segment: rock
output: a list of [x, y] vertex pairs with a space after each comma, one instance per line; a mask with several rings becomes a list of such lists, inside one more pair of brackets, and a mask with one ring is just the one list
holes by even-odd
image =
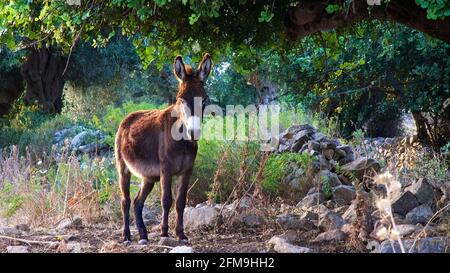
[[[428, 238], [423, 238], [416, 241], [416, 243], [413, 248], [414, 239], [401, 240], [405, 249], [405, 252], [410, 253], [450, 253], [450, 237], [426, 237]], [[401, 249], [397, 241], [393, 242], [394, 248], [391, 245], [391, 241], [387, 240], [382, 242], [379, 249], [379, 253], [394, 253], [392, 252], [400, 253]]]
[[188, 246], [178, 246], [174, 247], [171, 251], [170, 249], [169, 253], [194, 253], [193, 248]]
[[304, 144], [304, 143], [299, 141], [299, 142], [294, 143], [294, 146], [293, 144], [290, 150], [292, 152], [299, 152], [302, 148]]
[[342, 171], [352, 173], [357, 179], [361, 181], [362, 180], [364, 175], [371, 171], [378, 172], [380, 169], [380, 164], [375, 160], [371, 158], [369, 158], [361, 157], [350, 163], [346, 164], [342, 166]]
[[154, 210], [149, 208], [145, 205], [144, 205], [142, 213], [143, 219], [146, 226], [159, 224], [160, 222], [160, 218], [159, 220], [158, 213]]
[[179, 246], [182, 244], [179, 241], [173, 238], [167, 237], [161, 237], [158, 243], [158, 245], [173, 247]]
[[329, 211], [319, 216], [319, 227], [320, 227], [327, 231], [338, 229], [340, 229], [345, 223], [345, 222], [339, 214], [333, 211]]
[[336, 187], [340, 185], [341, 185], [341, 183], [337, 175], [337, 174], [334, 173], [328, 170], [322, 170], [324, 171], [320, 171], [317, 175], [321, 177], [323, 179], [320, 181], [327, 181], [331, 187]]
[[81, 243], [77, 242], [71, 242], [66, 245], [67, 249], [67, 252], [72, 253], [81, 253], [82, 251], [82, 247]]
[[318, 221], [319, 217], [320, 216], [316, 213], [309, 211], [307, 211], [301, 215], [300, 218], [300, 219], [304, 219], [312, 221]]
[[268, 241], [267, 245], [269, 249], [269, 250], [273, 250], [279, 253], [308, 253], [312, 252], [312, 250], [308, 248], [303, 247], [294, 245], [286, 241], [287, 240], [278, 236], [274, 236]]
[[357, 221], [357, 217], [356, 208], [355, 204], [351, 204], [347, 209], [342, 216], [345, 221], [349, 223], [352, 223]]
[[333, 230], [327, 231], [319, 234], [316, 238], [311, 241], [314, 243], [333, 242], [341, 242], [345, 240], [346, 236], [346, 234], [340, 230], [339, 229], [335, 229]]
[[293, 230], [287, 230], [282, 234], [277, 237], [279, 237], [284, 239], [289, 243], [290, 243], [294, 242], [297, 238], [297, 231]]
[[333, 159], [337, 160], [337, 161], [341, 159], [346, 157], [347, 153], [343, 150], [337, 148], [333, 151], [335, 152], [334, 155]]
[[307, 143], [307, 147], [309, 150], [316, 151], [320, 151], [320, 143], [316, 141], [312, 140], [311, 140]]
[[318, 142], [321, 142], [326, 139], [326, 137], [323, 133], [317, 132], [312, 135], [312, 139]]
[[409, 191], [407, 191], [402, 194], [398, 195], [392, 202], [391, 208], [394, 213], [397, 213], [404, 216], [405, 215], [410, 211], [416, 207], [420, 205], [417, 199], [414, 194], [413, 194]]
[[23, 232], [29, 232], [30, 230], [29, 226], [25, 224], [19, 224], [15, 226], [16, 229]]
[[195, 229], [203, 227], [212, 226], [214, 225], [218, 218], [219, 214], [218, 210], [216, 208], [209, 206], [202, 206], [204, 207], [197, 208], [189, 207], [185, 208], [184, 215], [184, 229]]
[[7, 249], [7, 253], [28, 253], [30, 252], [30, 248], [27, 246], [7, 246], [6, 251]]
[[79, 152], [89, 153], [94, 151], [99, 150], [105, 147], [105, 138], [102, 132], [99, 130], [96, 131], [84, 128], [84, 130], [73, 137], [70, 143], [70, 146], [72, 150], [81, 151]]
[[342, 158], [341, 158], [338, 160], [339, 164], [344, 165], [348, 164], [354, 161], [355, 159], [355, 158], [354, 154], [346, 154], [346, 156]]
[[433, 212], [431, 208], [428, 204], [423, 204], [413, 209], [409, 212], [407, 213], [405, 218], [408, 223], [415, 224], [419, 223], [426, 224], [433, 215]]
[[290, 230], [303, 230], [308, 231], [313, 229], [316, 228], [316, 227], [312, 221], [307, 219], [301, 219], [299, 216], [290, 214], [283, 214], [285, 215], [281, 215], [277, 216], [277, 222], [283, 229]]
[[307, 130], [303, 130], [295, 134], [293, 138], [295, 144], [299, 144], [300, 145], [299, 149], [306, 143], [310, 140], [310, 137], [313, 132], [313, 131], [306, 129]]
[[339, 145], [341, 146], [337, 146], [336, 148], [341, 150], [345, 152], [347, 154], [353, 154], [353, 151], [351, 146], [349, 145]]
[[334, 157], [335, 151], [332, 149], [326, 149], [322, 151], [322, 153], [325, 157], [328, 160], [332, 160]]
[[322, 150], [327, 150], [329, 149], [334, 151], [336, 148], [338, 144], [334, 141], [324, 141], [320, 143], [320, 146]]
[[324, 202], [325, 201], [325, 197], [323, 193], [321, 192], [317, 193], [305, 196], [296, 206], [300, 208], [309, 208], [313, 206]]
[[399, 233], [400, 237], [404, 237], [409, 235], [413, 233], [417, 230], [418, 230], [418, 227], [414, 225], [404, 224], [400, 225], [397, 225], [397, 230]]
[[246, 226], [249, 227], [257, 227], [262, 225], [265, 221], [263, 217], [257, 214], [253, 213], [244, 213], [239, 216], [240, 221]]
[[336, 200], [342, 200], [347, 204], [351, 204], [352, 202], [356, 197], [356, 191], [354, 187], [345, 185], [339, 185], [341, 186], [334, 187], [333, 190], [333, 199]]
[[405, 191], [409, 191], [415, 195], [417, 199], [417, 201], [421, 204], [431, 204], [434, 200], [435, 197], [434, 192], [433, 186], [429, 184], [427, 180], [423, 178], [422, 178], [405, 189]]
[[74, 217], [73, 219], [69, 218], [66, 218], [61, 221], [60, 222], [57, 227], [57, 229], [63, 230], [64, 229], [78, 229], [82, 228], [83, 224], [82, 223], [82, 218], [78, 217]]
[[315, 213], [319, 215], [323, 215], [329, 212], [330, 210], [323, 204], [318, 204], [320, 205], [316, 205], [309, 208], [308, 211]]
[[23, 233], [20, 230], [14, 227], [15, 228], [5, 227], [0, 227], [0, 234], [9, 235], [20, 235]]

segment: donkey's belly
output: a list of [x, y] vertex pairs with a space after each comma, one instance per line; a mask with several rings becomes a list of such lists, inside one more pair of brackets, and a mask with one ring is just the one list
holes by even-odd
[[160, 165], [157, 163], [149, 163], [138, 160], [132, 161], [134, 162], [129, 162], [125, 160], [125, 162], [127, 166], [131, 173], [138, 177], [142, 178], [147, 177], [159, 177], [160, 175]]

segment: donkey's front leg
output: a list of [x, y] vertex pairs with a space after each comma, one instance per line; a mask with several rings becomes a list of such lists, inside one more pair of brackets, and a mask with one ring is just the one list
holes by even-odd
[[169, 237], [168, 232], [169, 227], [168, 223], [169, 211], [172, 205], [172, 194], [171, 189], [172, 175], [170, 171], [169, 171], [167, 167], [162, 167], [161, 170], [160, 180], [161, 186], [161, 203], [163, 210], [161, 226], [161, 237]]
[[190, 178], [192, 174], [192, 169], [180, 175], [178, 180], [177, 187], [176, 204], [175, 202], [176, 214], [176, 234], [180, 242], [184, 243], [188, 243], [188, 239], [184, 233], [183, 222], [183, 215], [186, 203], [187, 194]]

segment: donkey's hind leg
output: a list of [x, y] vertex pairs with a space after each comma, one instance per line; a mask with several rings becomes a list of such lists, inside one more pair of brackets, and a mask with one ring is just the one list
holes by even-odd
[[148, 195], [154, 187], [155, 179], [151, 178], [143, 178], [141, 188], [138, 194], [134, 200], [134, 209], [136, 226], [138, 230], [140, 238], [139, 243], [140, 244], [147, 244], [148, 240], [147, 234], [147, 230], [143, 220], [142, 214], [144, 203]]
[[130, 199], [130, 184], [131, 174], [123, 161], [119, 160], [117, 162], [117, 166], [119, 177], [119, 185], [121, 190], [122, 196], [121, 203], [121, 207], [123, 219], [123, 227], [122, 232], [123, 240], [124, 244], [131, 244], [131, 235], [129, 227], [129, 212], [131, 200]]

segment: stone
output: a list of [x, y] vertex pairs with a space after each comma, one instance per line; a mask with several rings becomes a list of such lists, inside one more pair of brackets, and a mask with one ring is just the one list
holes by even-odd
[[321, 142], [325, 140], [326, 138], [326, 137], [323, 133], [317, 132], [312, 135], [312, 139], [318, 142]]
[[375, 160], [371, 158], [368, 158], [362, 157], [342, 166], [342, 171], [352, 173], [358, 180], [362, 181], [363, 178], [365, 174], [366, 174], [366, 176], [369, 171], [378, 172], [380, 169], [380, 164]]
[[413, 194], [409, 191], [407, 191], [402, 194], [398, 195], [397, 197], [393, 199], [391, 207], [393, 212], [404, 216], [410, 211], [416, 207], [420, 205], [417, 199], [414, 194]]
[[413, 224], [419, 224], [417, 223], [425, 224], [428, 222], [433, 215], [433, 212], [431, 208], [428, 204], [423, 204], [413, 209], [409, 212], [407, 213], [405, 218], [408, 223]]
[[253, 213], [244, 213], [239, 216], [240, 221], [246, 226], [249, 227], [256, 227], [261, 226], [265, 222], [264, 218], [260, 215]]
[[160, 220], [156, 211], [156, 210], [148, 208], [146, 205], [144, 205], [142, 213], [143, 219], [146, 226], [159, 224], [160, 222]]
[[30, 248], [27, 246], [7, 246], [6, 251], [7, 249], [7, 253], [30, 253]]
[[295, 245], [291, 244], [292, 243], [287, 242], [287, 240], [278, 236], [274, 236], [268, 241], [267, 245], [269, 249], [269, 250], [273, 250], [279, 253], [308, 253], [312, 252], [312, 250], [308, 248]]
[[300, 151], [302, 148], [304, 144], [304, 143], [299, 141], [299, 142], [294, 143], [290, 149], [291, 152], [295, 152], [295, 153]]
[[312, 140], [310, 140], [307, 144], [307, 147], [309, 150], [318, 151], [316, 152], [320, 151], [320, 143], [316, 141]]
[[333, 211], [327, 211], [327, 212], [319, 216], [319, 227], [323, 228], [325, 231], [336, 230], [334, 229], [339, 229], [346, 223], [339, 214]]
[[342, 216], [343, 218], [346, 222], [352, 223], [357, 221], [357, 217], [356, 208], [355, 204], [351, 204], [347, 209]]
[[[405, 252], [410, 253], [450, 253], [450, 237], [425, 237], [427, 238], [422, 238], [416, 241], [415, 245], [413, 239], [402, 240], [405, 250]], [[379, 249], [379, 253], [401, 253], [401, 249], [397, 241], [392, 242], [387, 240], [382, 242]], [[391, 243], [393, 244], [394, 248], [392, 247]]]
[[414, 225], [406, 224], [401, 224], [396, 226], [399, 233], [400, 237], [404, 237], [413, 234], [417, 229], [418, 231], [418, 227]]
[[310, 137], [313, 132], [313, 131], [306, 129], [307, 130], [303, 130], [295, 134], [293, 138], [294, 139], [294, 143], [299, 144], [300, 144], [300, 148], [306, 143], [310, 140]]
[[339, 145], [341, 146], [337, 146], [336, 148], [341, 150], [345, 152], [347, 154], [353, 154], [353, 151], [351, 146], [349, 145]]
[[324, 141], [320, 143], [320, 145], [321, 149], [325, 150], [329, 149], [334, 151], [336, 149], [337, 145], [337, 143], [333, 141]]
[[15, 228], [7, 227], [0, 227], [0, 234], [9, 235], [20, 235], [23, 233], [20, 230], [14, 227]]
[[336, 200], [342, 200], [347, 204], [351, 204], [352, 202], [356, 197], [356, 191], [354, 187], [352, 186], [343, 185], [339, 185], [339, 186], [333, 188], [333, 199]]
[[324, 155], [327, 160], [332, 160], [334, 157], [335, 151], [332, 149], [324, 149], [323, 151], [322, 149], [322, 154]]
[[333, 159], [338, 161], [339, 160], [342, 158], [345, 158], [347, 154], [344, 150], [336, 148], [334, 151], [335, 152], [334, 155]]
[[218, 219], [219, 215], [219, 211], [215, 208], [211, 206], [202, 206], [204, 207], [197, 208], [189, 207], [185, 208], [184, 215], [184, 229], [194, 229], [211, 226], [215, 224]]
[[342, 231], [338, 229], [334, 229], [334, 230], [327, 231], [319, 234], [316, 238], [311, 241], [314, 243], [334, 242], [341, 242], [345, 240], [346, 238], [346, 234]]
[[415, 195], [417, 199], [420, 204], [431, 204], [434, 200], [435, 196], [433, 186], [429, 184], [427, 180], [423, 178], [417, 181], [409, 186], [404, 190], [409, 191]]
[[344, 165], [348, 164], [354, 161], [355, 161], [355, 157], [354, 154], [346, 154], [346, 156], [342, 158], [341, 158], [338, 160], [339, 164]]
[[338, 175], [328, 170], [322, 170], [324, 171], [320, 171], [316, 176], [318, 176], [322, 179], [318, 181], [324, 182], [327, 181], [331, 187], [336, 187], [342, 184], [337, 176]]
[[158, 245], [173, 247], [179, 246], [182, 244], [179, 241], [173, 238], [167, 237], [161, 237], [158, 243]]
[[30, 231], [30, 227], [26, 224], [19, 224], [15, 226], [16, 229], [23, 232], [28, 232]]
[[175, 247], [168, 252], [170, 253], [194, 253], [193, 248], [188, 246], [177, 246]]
[[291, 243], [297, 240], [297, 231], [293, 230], [287, 230], [282, 234], [277, 237], [279, 237], [284, 239], [288, 242]]
[[316, 193], [305, 196], [296, 206], [300, 208], [309, 208], [313, 206], [324, 202], [325, 201], [325, 197], [323, 193], [321, 192], [317, 193]]
[[283, 214], [285, 215], [281, 215], [277, 216], [277, 224], [279, 224], [283, 229], [290, 230], [301, 230], [308, 231], [313, 229], [316, 228], [315, 224], [310, 220], [302, 218], [297, 215], [287, 214]]
[[66, 229], [79, 229], [83, 227], [82, 220], [83, 219], [79, 217], [75, 217], [73, 218], [66, 218], [60, 221], [60, 222], [57, 227], [57, 229], [61, 230]]
[[300, 217], [300, 219], [304, 219], [312, 221], [318, 221], [319, 217], [320, 216], [316, 213], [309, 211], [307, 211], [303, 213]]
[[67, 252], [72, 253], [81, 253], [82, 251], [82, 247], [81, 243], [77, 242], [71, 242], [66, 245], [67, 251]]

